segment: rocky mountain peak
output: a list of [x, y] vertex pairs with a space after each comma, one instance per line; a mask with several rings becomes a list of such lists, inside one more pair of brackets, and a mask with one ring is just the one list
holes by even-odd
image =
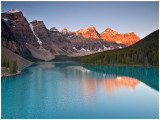
[[119, 44], [124, 44], [128, 46], [133, 44], [140, 40], [140, 39], [134, 32], [124, 33], [126, 34], [120, 33], [119, 33], [116, 31], [115, 31], [108, 27], [107, 29], [100, 34], [101, 36], [101, 37], [104, 41], [115, 42]]
[[118, 34], [118, 32], [113, 30], [109, 27], [107, 29], [100, 34], [102, 39], [106, 40], [107, 39], [111, 39], [111, 37], [117, 34]]
[[55, 27], [53, 27], [49, 30], [52, 31], [57, 31], [59, 30]]
[[6, 13], [15, 13], [20, 12], [20, 11], [16, 9], [11, 9], [13, 10], [10, 10]]
[[10, 22], [15, 21], [19, 22], [22, 21], [20, 22], [25, 21], [26, 21], [25, 16], [24, 18], [23, 13], [15, 9], [11, 10], [7, 11], [9, 12], [3, 13], [1, 14], [2, 18], [5, 22]]
[[104, 31], [102, 32], [104, 32], [117, 33], [119, 32], [113, 30], [109, 27]]
[[67, 28], [63, 28], [61, 32], [68, 32]]
[[33, 26], [45, 26], [44, 22], [42, 21], [33, 20], [31, 23]]
[[89, 26], [88, 28], [84, 28], [77, 31], [74, 33], [81, 33], [84, 38], [89, 38], [100, 39], [100, 36], [96, 29], [93, 25]]
[[96, 28], [92, 25], [91, 25], [87, 28], [91, 30], [96, 30]]
[[12, 9], [14, 10], [11, 10], [7, 13], [2, 13], [2, 18], [7, 25], [10, 30], [12, 33], [16, 41], [17, 41], [21, 44], [30, 44], [36, 47], [40, 46], [39, 45], [36, 38], [33, 33], [26, 18], [22, 15], [24, 14], [18, 10]]
[[133, 32], [127, 32], [129, 33], [125, 33], [128, 34], [135, 35], [135, 33]]

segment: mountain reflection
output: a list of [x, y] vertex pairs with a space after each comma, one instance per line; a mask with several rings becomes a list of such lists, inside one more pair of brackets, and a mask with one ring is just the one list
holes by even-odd
[[82, 87], [83, 93], [85, 96], [89, 96], [94, 97], [96, 91], [97, 85], [97, 79], [95, 78], [83, 77], [82, 80]]
[[[81, 85], [81, 89], [85, 99], [87, 99], [91, 102], [92, 100], [93, 102], [95, 98], [97, 93], [96, 93], [99, 88], [103, 88], [108, 92], [106, 93], [110, 95], [112, 94], [116, 91], [120, 90], [120, 88], [126, 87], [130, 89], [134, 89], [140, 82], [140, 80], [133, 77], [126, 76], [124, 75], [120, 75], [116, 74], [115, 70], [109, 69], [106, 70], [108, 71], [101, 72], [102, 69], [95, 69], [91, 66], [92, 69], [89, 69], [86, 67], [78, 65], [74, 65], [70, 66], [70, 63], [67, 67], [67, 65], [63, 66], [63, 64], [60, 65], [64, 67], [62, 68], [65, 68], [63, 72], [65, 75], [64, 79], [65, 78], [69, 79], [66, 77], [71, 73], [72, 73], [71, 75], [76, 78], [81, 80], [80, 85]], [[97, 66], [96, 68], [101, 68], [101, 66]], [[117, 69], [120, 71], [121, 71], [121, 69]], [[57, 65], [56, 68], [59, 68]], [[125, 73], [127, 70], [126, 68]]]
[[133, 89], [137, 86], [135, 85], [137, 85], [141, 82], [139, 80], [131, 77], [123, 76], [119, 76], [115, 78], [110, 78], [102, 79], [101, 83], [102, 85], [106, 90], [108, 94], [112, 94], [112, 93], [120, 88], [125, 87], [127, 87]]
[[86, 76], [82, 78], [82, 82], [81, 82], [83, 94], [85, 98], [89, 98], [91, 100], [95, 99], [97, 89], [101, 87], [104, 88], [108, 95], [110, 95], [119, 90], [120, 90], [120, 88], [126, 87], [130, 89], [134, 89], [140, 82], [138, 79], [130, 77], [124, 76], [118, 76], [114, 78], [102, 78], [99, 80], [96, 78], [88, 77]]
[[[89, 70], [97, 73], [106, 74], [107, 76], [112, 75], [116, 77], [117, 76], [126, 76], [130, 77], [135, 78], [146, 84], [152, 88], [158, 91], [159, 89], [159, 68], [157, 67], [147, 67], [131, 66], [106, 66], [90, 65], [83, 65], [83, 67]], [[110, 78], [112, 77], [107, 77]]]

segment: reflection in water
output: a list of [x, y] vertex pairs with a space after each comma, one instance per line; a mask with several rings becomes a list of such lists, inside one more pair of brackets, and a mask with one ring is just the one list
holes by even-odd
[[[116, 91], [120, 90], [119, 88], [127, 87], [131, 89], [134, 89], [136, 85], [140, 84], [140, 80], [155, 89], [158, 89], [157, 78], [157, 72], [158, 68], [152, 68], [154, 67], [149, 68], [145, 67], [139, 67], [121, 66], [100, 66], [90, 65], [86, 65], [80, 66], [82, 65], [73, 64], [67, 63], [69, 64], [61, 64], [60, 68], [62, 66], [67, 69], [71, 71], [70, 72], [66, 74], [66, 71], [64, 71], [64, 75], [65, 73], [66, 75], [72, 73], [73, 76], [76, 76], [82, 80], [81, 85], [82, 83], [82, 89], [84, 97], [85, 99], [86, 97], [91, 98], [87, 100], [91, 100], [95, 99], [97, 88], [100, 85], [98, 84], [102, 85], [102, 87], [106, 89], [107, 93], [111, 95], [114, 91]], [[150, 81], [152, 75], [151, 75], [152, 73], [154, 78], [153, 80], [155, 81]], [[57, 64], [56, 62], [56, 68], [59, 68], [59, 63]]]
[[82, 84], [81, 82], [82, 86], [82, 89], [84, 97], [85, 98], [87, 98], [88, 102], [91, 102], [95, 100], [95, 96], [97, 88], [97, 79], [96, 78], [86, 77], [82, 77]]
[[111, 74], [107, 74], [95, 72], [91, 72], [91, 71], [81, 66], [70, 66], [67, 68], [71, 69], [73, 75], [75, 72], [77, 76], [77, 73], [74, 71], [81, 71], [78, 73], [80, 73], [82, 77], [81, 78], [82, 91], [83, 91], [84, 98], [88, 98], [88, 101], [94, 100], [96, 95], [97, 87], [100, 86], [101, 86], [106, 89], [107, 93], [107, 94], [111, 95], [114, 91], [117, 91], [121, 89], [119, 88], [127, 87], [131, 89], [133, 89], [141, 82], [137, 79], [132, 77], [124, 76], [118, 76], [115, 74], [114, 76], [114, 72]]
[[[38, 68], [45, 69], [43, 70], [48, 69], [53, 69], [54, 68], [54, 64], [51, 62], [41, 62], [43, 63], [38, 63], [36, 64]], [[35, 67], [34, 64], [33, 66]]]
[[83, 65], [84, 67], [85, 68], [89, 70], [94, 71], [96, 73], [103, 73], [108, 75], [125, 76], [132, 77], [137, 79], [158, 91], [159, 89], [159, 68], [157, 67], [147, 67], [131, 66], [105, 66], [89, 65]]
[[139, 80], [131, 77], [123, 76], [119, 76], [115, 78], [110, 78], [102, 79], [102, 83], [101, 81], [102, 86], [106, 89], [108, 94], [111, 95], [112, 93], [120, 88], [125, 87], [132, 88], [130, 89], [136, 88], [134, 87], [140, 83], [140, 81]]

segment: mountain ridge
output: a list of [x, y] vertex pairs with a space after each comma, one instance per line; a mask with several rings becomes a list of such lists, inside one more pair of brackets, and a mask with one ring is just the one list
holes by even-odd
[[[78, 56], [82, 56], [99, 52], [109, 50], [116, 49], [120, 49], [126, 47], [127, 45], [113, 41], [106, 41], [102, 39], [100, 34], [97, 32], [96, 28], [92, 25], [87, 28], [84, 28], [74, 32], [68, 31], [65, 27], [61, 32], [55, 27], [50, 28], [52, 29], [47, 29], [43, 21], [33, 20], [33, 21], [29, 23], [21, 11], [14, 9], [8, 12], [4, 13], [2, 13], [2, 24], [6, 25], [8, 28], [6, 32], [7, 33], [2, 32], [2, 41], [4, 47], [11, 46], [15, 46], [14, 42], [10, 42], [13, 38], [16, 42], [22, 46], [21, 49], [25, 49], [25, 51], [29, 51], [26, 54], [37, 59], [45, 60], [46, 61], [51, 60], [57, 55]], [[24, 50], [20, 50], [23, 52], [17, 53], [22, 56], [26, 56]], [[12, 49], [13, 47], [9, 49], [16, 53], [20, 47], [21, 46], [17, 46], [17, 50]]]
[[80, 29], [81, 30], [73, 31], [74, 32], [68, 31], [68, 29], [66, 27], [61, 30], [63, 31], [60, 31], [65, 33], [68, 32], [81, 34], [84, 38], [88, 38], [101, 39], [104, 41], [111, 42], [116, 42], [118, 44], [124, 44], [128, 46], [129, 46], [139, 41], [140, 39], [139, 35], [138, 37], [134, 32], [122, 33], [120, 33], [114, 30], [113, 30], [109, 27], [107, 27], [107, 29], [100, 33], [98, 33], [95, 27], [93, 26], [95, 25], [90, 25], [89, 27]]
[[140, 40], [140, 36], [139, 38], [134, 32], [123, 33], [125, 34], [121, 33], [117, 33], [119, 32], [115, 31], [108, 27], [105, 31], [101, 32], [100, 34], [103, 40], [108, 41], [119, 43], [125, 44], [125, 45], [129, 46], [139, 41]]

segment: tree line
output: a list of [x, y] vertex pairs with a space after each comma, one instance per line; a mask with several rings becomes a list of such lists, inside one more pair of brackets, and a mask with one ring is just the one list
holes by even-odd
[[1, 66], [4, 67], [9, 68], [10, 73], [16, 73], [18, 69], [17, 61], [14, 61], [10, 60], [7, 58], [3, 56], [1, 56]]
[[131, 52], [133, 50], [119, 51], [115, 51], [109, 52], [104, 54], [104, 53], [97, 54], [92, 56], [88, 56], [88, 57], [82, 59], [82, 63], [92, 64], [103, 65], [107, 65], [111, 64], [112, 65], [116, 64], [129, 65], [141, 65], [154, 66], [158, 66], [158, 53], [157, 55], [156, 50], [146, 49], [144, 50], [143, 50]]

